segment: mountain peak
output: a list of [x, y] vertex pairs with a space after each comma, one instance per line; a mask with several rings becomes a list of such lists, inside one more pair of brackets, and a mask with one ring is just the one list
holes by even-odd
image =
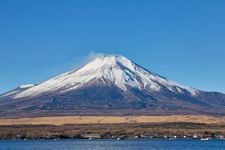
[[112, 66], [110, 67], [116, 66], [120, 64], [125, 65], [132, 65], [133, 62], [127, 58], [121, 55], [115, 55], [107, 54], [103, 54], [96, 57], [96, 58], [87, 64], [88, 66], [88, 64], [93, 65], [93, 68], [97, 67], [108, 66]]

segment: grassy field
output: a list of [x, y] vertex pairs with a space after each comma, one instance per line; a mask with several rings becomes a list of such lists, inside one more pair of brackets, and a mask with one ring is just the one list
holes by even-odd
[[179, 115], [175, 116], [176, 115], [172, 116], [119, 116], [69, 116], [49, 117], [26, 118], [10, 119], [0, 119], [0, 125], [54, 125], [75, 124], [112, 124], [131, 123], [165, 123], [176, 122], [194, 123], [215, 124], [225, 124], [225, 117], [205, 116], [195, 115]]
[[183, 115], [177, 116], [111, 116], [74, 116], [46, 117], [30, 118], [8, 119], [0, 119], [0, 139], [36, 139], [69, 138], [86, 138], [90, 137], [101, 138], [109, 138], [122, 137], [126, 138], [141, 137], [165, 138], [166, 137], [188, 137], [192, 138], [196, 136], [200, 138], [203, 137], [213, 137], [211, 138], [225, 137], [225, 117], [205, 116]]

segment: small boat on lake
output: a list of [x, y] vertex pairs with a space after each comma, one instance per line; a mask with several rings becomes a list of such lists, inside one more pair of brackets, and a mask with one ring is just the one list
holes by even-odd
[[204, 141], [208, 141], [210, 139], [208, 138], [202, 138], [199, 140]]

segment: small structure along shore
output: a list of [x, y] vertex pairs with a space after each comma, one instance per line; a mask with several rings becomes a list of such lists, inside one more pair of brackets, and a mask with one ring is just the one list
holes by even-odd
[[136, 123], [130, 124], [93, 124], [91, 125], [87, 124], [79, 125], [74, 124], [57, 126], [53, 125], [16, 125], [0, 126], [0, 139], [120, 139], [118, 140], [127, 139], [138, 139], [140, 138], [145, 139], [162, 138], [167, 139], [171, 139], [171, 140], [180, 138], [187, 139], [203, 139], [201, 140], [209, 139], [207, 140], [214, 139], [224, 139], [225, 135], [225, 125], [215, 124], [186, 123]]

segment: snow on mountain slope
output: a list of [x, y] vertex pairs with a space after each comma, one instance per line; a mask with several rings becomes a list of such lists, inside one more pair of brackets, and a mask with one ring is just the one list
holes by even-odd
[[27, 84], [19, 86], [19, 88], [23, 89], [28, 88], [34, 87], [36, 85], [34, 84]]
[[27, 85], [22, 85], [12, 90], [1, 95], [0, 96], [1, 97], [10, 97], [15, 95], [23, 91], [35, 86], [35, 84], [25, 84]]
[[167, 88], [169, 91], [182, 94], [182, 93], [187, 92], [191, 95], [195, 96], [198, 92], [198, 90], [187, 86], [183, 86], [173, 81], [169, 80], [154, 73], [148, 71], [132, 62], [132, 61], [122, 56], [106, 55], [101, 55], [87, 64], [82, 67], [69, 72], [65, 73], [40, 84], [18, 93], [14, 95], [14, 99], [28, 97], [32, 97], [50, 92], [59, 91], [62, 93], [76, 89], [86, 84], [90, 81], [98, 80], [102, 81], [102, 83], [106, 84], [109, 82], [114, 84], [118, 87], [123, 91], [126, 91], [128, 86], [142, 90], [159, 91], [163, 88]]

